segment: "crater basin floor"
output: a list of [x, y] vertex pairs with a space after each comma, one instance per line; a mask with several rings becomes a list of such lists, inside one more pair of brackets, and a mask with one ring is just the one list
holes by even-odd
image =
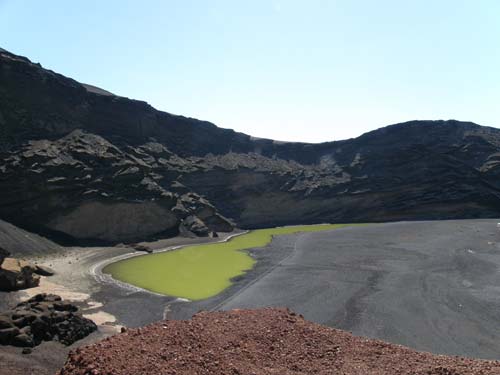
[[[500, 231], [495, 220], [463, 220], [454, 221], [400, 222], [278, 237], [261, 254], [263, 258], [262, 267], [268, 262], [268, 269], [233, 293], [227, 293], [226, 298], [211, 305], [206, 303], [174, 304], [170, 307], [172, 317], [184, 317], [202, 308], [211, 307], [215, 309], [251, 308], [270, 306], [285, 306], [304, 315], [308, 320], [351, 331], [355, 334], [376, 338], [430, 352], [493, 359], [500, 359]], [[273, 253], [274, 259], [264, 258]]]
[[[275, 237], [268, 246], [247, 250], [257, 263], [250, 271], [235, 279], [229, 287], [215, 297], [193, 302], [182, 302], [174, 297], [161, 296], [142, 291], [125, 289], [113, 284], [99, 282], [88, 272], [94, 265], [119, 254], [126, 254], [131, 249], [105, 248], [67, 249], [60, 259], [65, 265], [64, 270], [54, 264], [57, 273], [53, 282], [64, 284], [73, 291], [89, 293], [92, 300], [102, 303], [104, 311], [116, 317], [117, 323], [131, 327], [141, 326], [163, 319], [187, 319], [200, 310], [222, 310], [236, 308], [254, 308], [268, 306], [287, 306], [313, 321], [351, 331], [357, 335], [373, 337], [434, 353], [493, 359], [500, 359], [500, 332], [498, 328], [500, 305], [500, 231], [497, 227], [498, 220], [479, 220], [402, 222], [343, 228], [324, 232], [292, 234]], [[61, 354], [60, 359], [51, 364], [51, 369], [61, 367], [66, 355]], [[167, 245], [185, 244], [185, 239], [172, 239]]]

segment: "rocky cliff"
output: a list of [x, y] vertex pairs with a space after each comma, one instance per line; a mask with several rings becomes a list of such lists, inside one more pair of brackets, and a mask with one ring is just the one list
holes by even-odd
[[389, 126], [349, 140], [316, 144], [279, 142], [255, 138], [202, 121], [157, 111], [146, 103], [117, 96], [89, 85], [85, 85], [43, 68], [23, 57], [0, 50], [0, 218], [36, 232], [78, 240], [130, 241], [156, 235], [186, 234], [206, 235], [211, 231], [231, 231], [234, 224], [247, 228], [300, 223], [491, 217], [500, 215], [499, 167], [500, 159], [500, 130], [457, 121], [416, 121]]

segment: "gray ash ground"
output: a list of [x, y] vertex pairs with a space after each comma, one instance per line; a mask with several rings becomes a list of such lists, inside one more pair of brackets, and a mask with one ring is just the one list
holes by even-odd
[[349, 333], [309, 322], [287, 309], [262, 309], [258, 310], [235, 310], [227, 312], [203, 312], [186, 321], [164, 321], [139, 329], [133, 329], [95, 344], [72, 351], [59, 375], [127, 375], [131, 374], [152, 375], [164, 374], [263, 375], [271, 374], [290, 375], [309, 374], [380, 375], [390, 374], [435, 375], [491, 375], [500, 373], [500, 361], [485, 361], [456, 357], [439, 356], [428, 353], [419, 352], [400, 346], [379, 341], [356, 337]]
[[171, 303], [169, 318], [186, 319], [199, 310], [272, 307], [286, 306], [314, 322], [352, 332], [356, 335], [374, 338], [433, 353], [492, 359], [500, 359], [500, 332], [498, 328], [498, 312], [500, 308], [500, 272], [500, 231], [495, 220], [462, 220], [389, 223], [278, 237], [267, 248], [252, 251], [259, 261], [255, 269], [224, 293], [212, 299], [193, 303]]

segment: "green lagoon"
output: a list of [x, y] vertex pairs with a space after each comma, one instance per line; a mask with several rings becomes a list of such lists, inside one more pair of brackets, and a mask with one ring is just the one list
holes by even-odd
[[237, 236], [225, 242], [188, 246], [174, 250], [128, 258], [108, 265], [102, 271], [109, 274], [115, 279], [156, 293], [194, 300], [199, 300], [211, 297], [218, 294], [231, 285], [231, 279], [242, 274], [253, 267], [256, 261], [243, 250], [247, 249], [263, 247], [271, 241], [272, 236], [302, 232], [308, 232], [337, 229], [351, 224], [323, 224], [318, 225], [290, 226], [256, 230]]

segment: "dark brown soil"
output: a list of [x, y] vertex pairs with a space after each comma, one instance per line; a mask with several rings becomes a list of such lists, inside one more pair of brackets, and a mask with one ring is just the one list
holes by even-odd
[[81, 375], [178, 374], [238, 374], [244, 375], [280, 374], [331, 374], [358, 375], [400, 374], [431, 375], [500, 374], [500, 362], [436, 355], [415, 351], [408, 348], [379, 341], [354, 336], [349, 333], [309, 322], [287, 309], [261, 309], [257, 310], [235, 310], [227, 312], [202, 312], [194, 316], [191, 320], [159, 322], [140, 329], [132, 329], [90, 346], [79, 348], [71, 352], [65, 365], [58, 375]]

